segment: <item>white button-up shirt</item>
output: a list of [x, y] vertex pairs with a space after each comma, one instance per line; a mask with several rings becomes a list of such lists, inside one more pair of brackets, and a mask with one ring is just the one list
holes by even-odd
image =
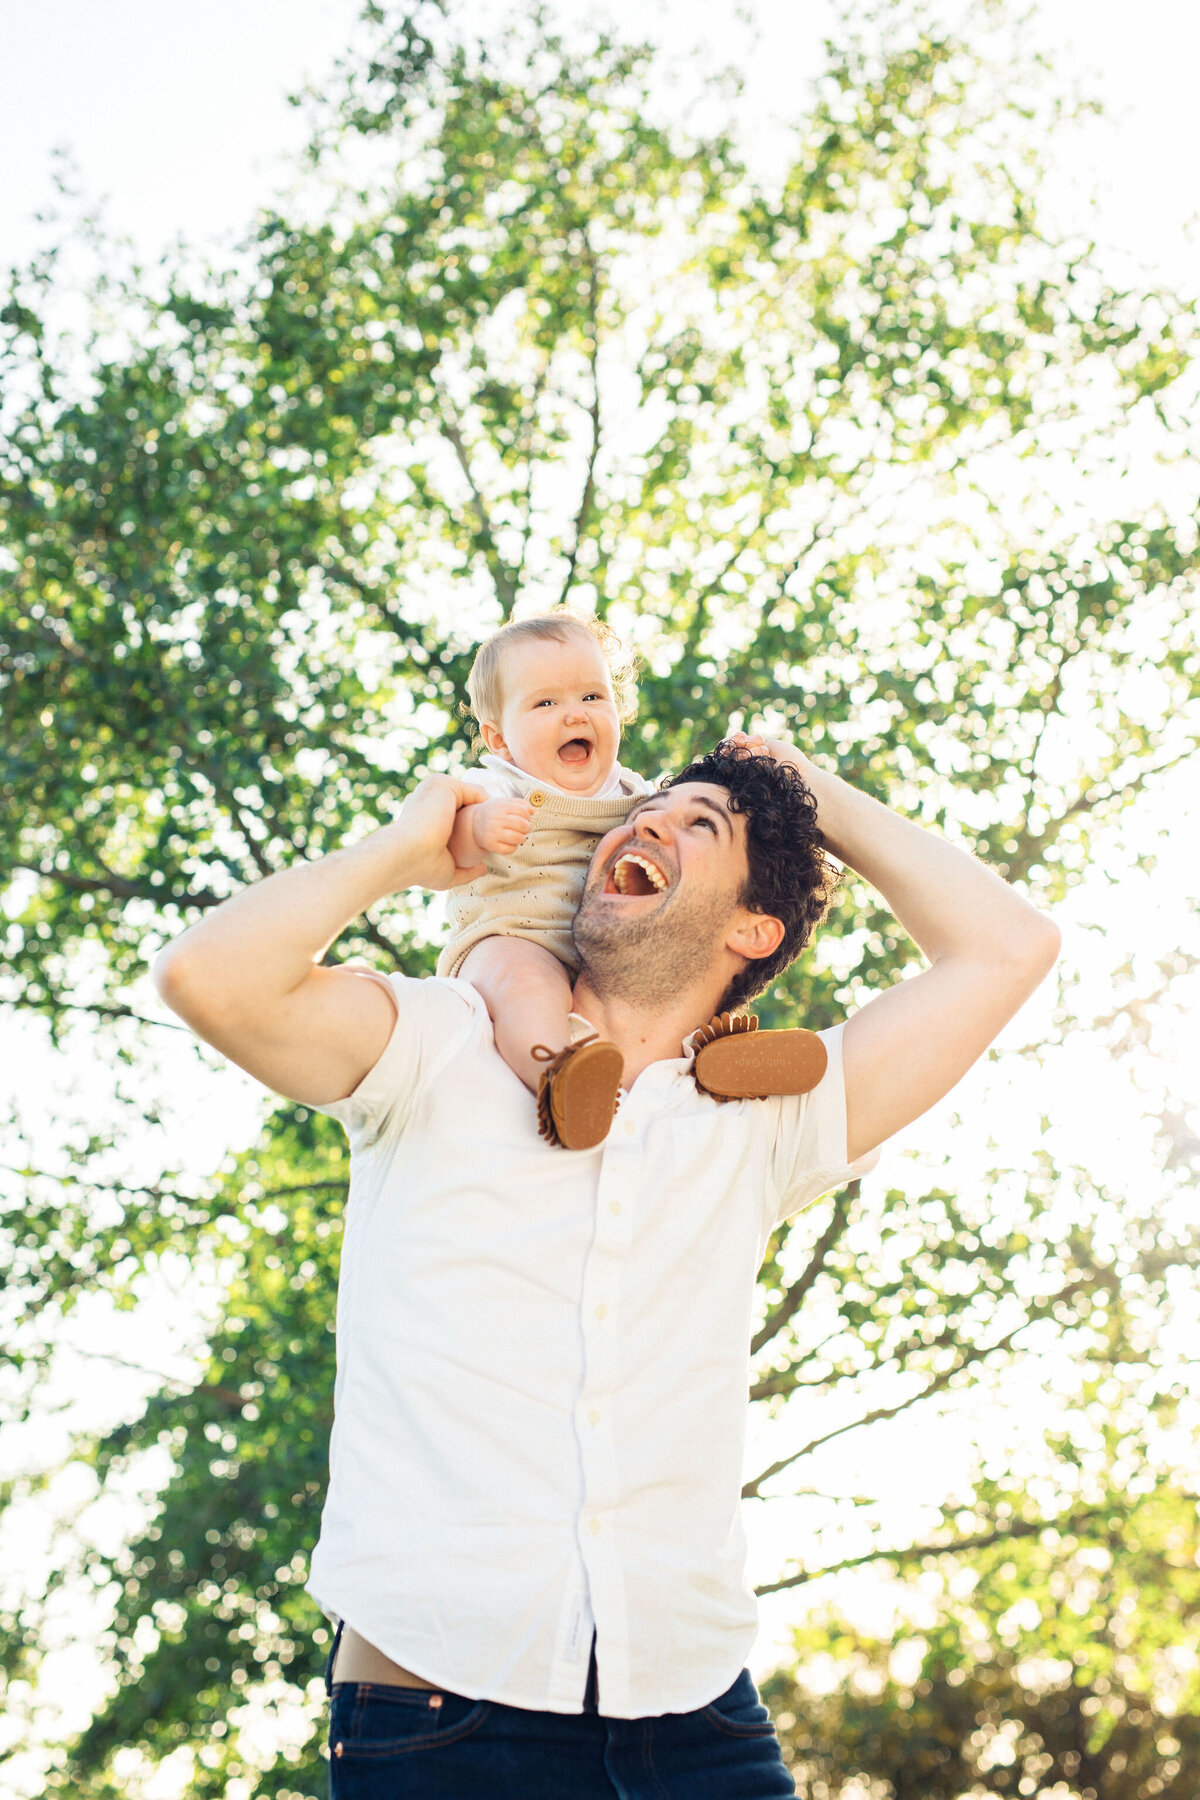
[[746, 1583], [740, 1503], [755, 1276], [775, 1224], [848, 1177], [839, 1027], [823, 1034], [830, 1062], [822, 1083], [805, 1098], [719, 1104], [696, 1088], [687, 1057], [651, 1064], [632, 1085], [603, 1147], [572, 1153], [539, 1140], [532, 1097], [497, 1054], [485, 1005], [466, 982], [392, 978], [398, 1023], [382, 1057], [351, 1097], [321, 1109], [345, 1123], [353, 1152], [337, 1315], [337, 1373], [330, 1484], [309, 1583], [317, 1602], [398, 1663], [440, 1687], [532, 1710], [581, 1711], [594, 1630], [601, 1712], [622, 1718], [697, 1709], [727, 1690], [744, 1663], [756, 1630], [756, 1602]]

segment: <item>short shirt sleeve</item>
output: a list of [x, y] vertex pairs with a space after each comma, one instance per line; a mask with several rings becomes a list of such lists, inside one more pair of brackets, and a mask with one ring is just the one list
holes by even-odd
[[772, 1207], [771, 1228], [814, 1202], [825, 1193], [874, 1168], [881, 1154], [877, 1149], [851, 1163], [847, 1157], [845, 1089], [842, 1056], [843, 1023], [819, 1033], [828, 1054], [828, 1064], [822, 1080], [805, 1096], [764, 1101], [775, 1111], [775, 1131], [772, 1149]]
[[393, 1135], [402, 1130], [421, 1090], [476, 1026], [478, 1011], [473, 992], [463, 983], [432, 978], [417, 979], [396, 975], [389, 978], [367, 970], [355, 972], [387, 988], [397, 1013], [392, 1034], [378, 1061], [348, 1097], [312, 1108], [344, 1124], [353, 1149], [367, 1148], [385, 1134]]

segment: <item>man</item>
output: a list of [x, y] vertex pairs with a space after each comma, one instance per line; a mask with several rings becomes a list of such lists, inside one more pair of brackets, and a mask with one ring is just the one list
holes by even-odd
[[[330, 1488], [313, 1565], [311, 1591], [340, 1624], [331, 1665], [333, 1795], [455, 1800], [762, 1800], [794, 1791], [768, 1719], [742, 1666], [755, 1630], [754, 1602], [745, 1585], [739, 1502], [754, 1275], [775, 1224], [850, 1176], [884, 1140], [945, 1095], [1042, 979], [1057, 955], [1058, 930], [970, 856], [889, 812], [781, 741], [737, 738], [640, 803], [598, 846], [577, 918], [576, 1013], [624, 1053], [627, 1088], [607, 1143], [589, 1152], [550, 1151], [539, 1142], [530, 1096], [496, 1054], [485, 1007], [466, 983], [383, 978], [317, 964], [324, 948], [362, 911], [399, 888], [444, 889], [465, 878], [447, 849], [457, 810], [475, 791], [444, 776], [422, 783], [392, 823], [353, 848], [275, 876], [225, 902], [163, 953], [156, 972], [165, 999], [198, 1033], [270, 1087], [343, 1120], [352, 1140], [352, 1177], [338, 1306], [338, 1371]], [[693, 1081], [687, 1041], [714, 1013], [755, 993], [808, 939], [829, 887], [820, 842], [877, 886], [931, 965], [823, 1035], [829, 1066], [806, 1096], [718, 1103]], [[654, 865], [655, 883], [613, 879], [625, 857]]]

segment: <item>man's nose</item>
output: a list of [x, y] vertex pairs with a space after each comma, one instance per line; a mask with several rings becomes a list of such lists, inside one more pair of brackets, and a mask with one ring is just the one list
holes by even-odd
[[638, 836], [643, 836], [650, 840], [666, 844], [670, 839], [670, 824], [662, 813], [643, 812], [634, 821], [634, 833]]

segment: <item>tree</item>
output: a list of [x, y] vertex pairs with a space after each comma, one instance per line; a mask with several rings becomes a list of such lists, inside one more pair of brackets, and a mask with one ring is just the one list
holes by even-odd
[[1195, 1679], [1198, 1616], [1196, 1496], [1163, 1489], [1114, 1515], [1101, 1508], [1052, 1528], [1013, 1533], [976, 1553], [957, 1583], [942, 1569], [935, 1617], [925, 1630], [898, 1634], [902, 1653], [915, 1651], [916, 1668], [898, 1680], [896, 1640], [872, 1639], [833, 1614], [815, 1618], [796, 1634], [798, 1656], [833, 1655], [844, 1673], [832, 1692], [818, 1697], [780, 1670], [767, 1688], [801, 1795], [809, 1800], [870, 1787], [901, 1800], [954, 1800], [963, 1793], [1009, 1795], [1064, 1791], [1088, 1800], [1182, 1800], [1196, 1792], [1200, 1769], [1200, 1712]]
[[[752, 173], [732, 131], [690, 135], [661, 114], [653, 51], [600, 37], [572, 41], [534, 13], [480, 46], [438, 7], [368, 8], [369, 49], [346, 63], [316, 119], [309, 207], [265, 216], [235, 267], [107, 277], [92, 338], [67, 345], [52, 330], [53, 260], [15, 275], [3, 320], [7, 446], [0, 469], [5, 716], [0, 857], [8, 884], [8, 1004], [44, 1016], [62, 1043], [89, 1018], [133, 1059], [146, 1055], [137, 984], [155, 947], [238, 885], [374, 827], [418, 775], [468, 753], [460, 701], [474, 643], [519, 602], [595, 608], [637, 639], [647, 666], [628, 761], [653, 773], [719, 736], [734, 712], [788, 728], [857, 783], [956, 836], [1047, 900], [1078, 878], [1090, 836], [1197, 746], [1196, 535], [1185, 508], [1149, 503], [1126, 482], [1118, 517], [1081, 511], [1062, 469], [1125, 468], [1133, 429], [1186, 460], [1193, 313], [1173, 296], [1107, 286], [1086, 245], [1057, 242], [1039, 225], [1033, 136], [1062, 117], [1052, 81], [1002, 60], [1004, 15], [973, 45], [898, 6], [840, 35], [778, 179]], [[10, 1314], [28, 1404], [65, 1311], [179, 1251], [221, 1274], [228, 1295], [204, 1380], [191, 1392], [168, 1391], [91, 1452], [102, 1475], [161, 1445], [175, 1469], [137, 1543], [89, 1568], [112, 1591], [114, 1697], [59, 1775], [85, 1796], [120, 1792], [115, 1746], [195, 1753], [191, 1792], [216, 1793], [248, 1766], [233, 1708], [281, 1691], [300, 1704], [318, 1665], [298, 1572], [315, 1528], [328, 1409], [340, 1143], [301, 1109], [281, 1107], [255, 1151], [200, 1192], [128, 1191], [81, 1153], [27, 1175], [5, 1219], [15, 1269]], [[1150, 1207], [1113, 1244], [1084, 1205], [1065, 1240], [1051, 1225], [1061, 1172], [1043, 1163], [999, 1215], [985, 1192], [842, 1193], [777, 1238], [763, 1271], [756, 1402], [779, 1416], [780, 1452], [747, 1487], [752, 1498], [792, 1493], [830, 1440], [953, 1394], [1015, 1359], [1039, 1321], [1086, 1334], [1116, 1296], [1140, 1281], [1152, 1299], [1196, 1262], [1193, 1237], [1162, 1246]], [[910, 966], [912, 950], [867, 890], [851, 879], [827, 942], [764, 999], [764, 1016], [825, 1025]], [[348, 931], [329, 954], [421, 974], [432, 964], [427, 916], [403, 895]], [[254, 1791], [316, 1794], [320, 1760], [303, 1730]], [[797, 1440], [793, 1396], [827, 1423]], [[34, 1605], [7, 1628], [33, 1655]], [[809, 1557], [771, 1585], [801, 1584], [823, 1565]], [[876, 1494], [874, 1555], [894, 1555]], [[365, 187], [345, 186], [366, 149], [376, 167]], [[234, 1211], [250, 1231], [235, 1244], [220, 1223]]]
[[[1054, 1386], [1053, 1424], [1032, 1457], [1028, 1432], [997, 1438], [995, 1417], [976, 1436], [982, 1455], [968, 1496], [950, 1500], [918, 1538], [881, 1535], [866, 1548], [784, 1576], [805, 1586], [811, 1602], [793, 1636], [793, 1655], [764, 1686], [802, 1797], [824, 1800], [870, 1792], [896, 1800], [958, 1800], [959, 1795], [1067, 1793], [1075, 1800], [1136, 1800], [1192, 1794], [1200, 1772], [1197, 1699], [1196, 1406], [1185, 1351], [1194, 1310], [1194, 1198], [1199, 1142], [1169, 1108], [1158, 1117], [1159, 1167], [1147, 1156], [1140, 1179], [1154, 1195], [1111, 1267], [1121, 1278], [1096, 1293], [1084, 1319], [1059, 1318], [1071, 1339], [1071, 1367], [1046, 1359], [1041, 1381]], [[1130, 1085], [1156, 1008], [1130, 968], [1102, 998], [1108, 1017], [1089, 1017], [1076, 1001], [1072, 1022]], [[1129, 1197], [1117, 1186], [1088, 1193], [1085, 1209], [1096, 1235], [1118, 1240], [1129, 1224]], [[1085, 1173], [1060, 1160], [1055, 1171], [1060, 1220], [1079, 1210]], [[1038, 1404], [1037, 1356], [1026, 1336], [1026, 1377], [1012, 1403]], [[1188, 958], [1172, 956], [1160, 971], [1161, 994], [1189, 975]], [[891, 1579], [856, 1593], [856, 1574], [870, 1567]], [[894, 1468], [895, 1440], [879, 1448]]]

